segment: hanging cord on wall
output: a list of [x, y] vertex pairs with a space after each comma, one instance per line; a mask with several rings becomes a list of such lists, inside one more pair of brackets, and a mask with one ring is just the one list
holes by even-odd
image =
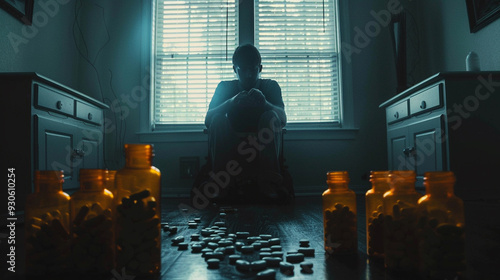
[[[109, 33], [104, 16], [102, 14], [105, 27], [106, 35], [106, 40], [102, 46], [98, 50], [94, 58], [91, 60], [89, 56], [88, 48], [87, 44], [83, 35], [82, 29], [78, 21], [79, 17], [79, 13], [81, 9], [82, 5], [81, 0], [75, 3], [75, 18], [73, 26], [73, 31], [74, 31], [76, 27], [79, 34], [81, 38], [84, 49], [86, 53], [84, 54], [76, 40], [75, 32], [73, 32], [73, 36], [74, 42], [77, 49], [80, 55], [92, 68], [95, 72], [98, 83], [102, 102], [104, 98], [100, 79], [98, 71], [95, 64], [101, 52], [104, 48], [110, 41], [110, 37]], [[104, 8], [98, 5], [97, 6], [101, 8], [104, 14]], [[80, 4], [78, 7], [78, 2]]]
[[[106, 40], [99, 48], [94, 58], [92, 60], [89, 56], [89, 51], [87, 43], [83, 34], [82, 28], [79, 22], [79, 15], [83, 4], [81, 0], [80, 0], [75, 3], [75, 17], [73, 25], [73, 39], [77, 50], [79, 54], [91, 67], [96, 74], [97, 82], [101, 97], [102, 102], [109, 105], [113, 103], [109, 98], [105, 98], [103, 91], [102, 84], [98, 69], [95, 65], [101, 53], [110, 40], [110, 36], [108, 26], [107, 26], [104, 14], [104, 8], [96, 4], [93, 4], [101, 8], [104, 25], [104, 29], [106, 33]], [[123, 146], [124, 133], [125, 129], [123, 129], [124, 124], [123, 117], [123, 112], [120, 111], [121, 119], [120, 117], [119, 128], [117, 124], [117, 131], [115, 135], [115, 143], [119, 143]], [[104, 158], [104, 164], [107, 169], [106, 150], [106, 130], [103, 135], [103, 144], [102, 146]], [[112, 85], [112, 72], [108, 69], [110, 73], [110, 87], [114, 100], [119, 100], [114, 91]], [[117, 116], [113, 113], [114, 122], [117, 123]], [[81, 43], [77, 42], [77, 35], [81, 38]]]

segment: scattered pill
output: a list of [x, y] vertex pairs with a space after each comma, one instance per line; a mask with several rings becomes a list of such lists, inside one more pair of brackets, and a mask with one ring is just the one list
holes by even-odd
[[272, 253], [271, 251], [271, 256], [273, 257], [277, 257], [282, 258], [283, 256], [283, 252], [281, 251], [273, 251]]
[[260, 234], [259, 237], [264, 240], [268, 240], [272, 238], [272, 235], [268, 234]]
[[197, 228], [198, 224], [199, 223], [193, 222], [189, 222], [188, 225], [189, 228]]
[[226, 248], [225, 246], [225, 251], [223, 252], [227, 255], [230, 255], [235, 253], [235, 247], [233, 246], [227, 246]]
[[262, 247], [265, 248], [270, 247], [270, 244], [268, 240], [261, 240], [258, 242], [260, 242]]
[[235, 242], [235, 246], [237, 250], [241, 250], [242, 246], [243, 246], [246, 244], [242, 242]]
[[246, 246], [242, 246], [240, 250], [241, 252], [245, 254], [249, 254], [254, 252], [254, 247], [249, 245], [244, 245]]
[[293, 275], [294, 273], [294, 265], [292, 263], [286, 262], [280, 262], [280, 271], [284, 274], [288, 276]]
[[248, 239], [247, 240], [248, 244], [251, 244], [257, 241], [259, 241], [262, 239], [258, 236], [250, 236], [246, 238]]
[[257, 274], [257, 279], [275, 279], [276, 274], [275, 270], [271, 269], [267, 269], [258, 273]]
[[236, 254], [232, 254], [234, 255], [231, 255], [227, 258], [229, 258], [229, 263], [231, 264], [235, 264], [237, 260], [240, 260], [241, 258], [241, 256]]
[[208, 266], [208, 268], [215, 269], [215, 268], [219, 268], [219, 266], [220, 260], [215, 258], [211, 258], [206, 261]]
[[216, 225], [214, 226], [220, 226], [218, 227], [223, 226], [225, 226], [225, 222], [220, 221], [218, 222], [213, 223]]
[[200, 223], [201, 222], [201, 218], [197, 217], [195, 219], [194, 217], [194, 221], [197, 223]]
[[192, 253], [198, 253], [202, 252], [203, 246], [201, 244], [197, 243], [195, 245], [194, 243], [191, 247], [192, 251]]
[[250, 236], [250, 233], [248, 232], [236, 232], [236, 237], [239, 239], [245, 239]]
[[286, 256], [286, 261], [292, 263], [299, 263], [303, 261], [304, 261], [304, 254], [300, 253], [295, 253], [297, 254], [290, 254]]
[[265, 260], [256, 260], [251, 262], [250, 265], [252, 271], [261, 271], [267, 268], [267, 264]]
[[268, 267], [279, 267], [279, 265], [282, 260], [282, 258], [278, 257], [265, 257], [263, 258], [262, 259], [267, 262], [266, 263]]
[[259, 258], [262, 259], [266, 257], [270, 257], [272, 256], [270, 252], [260, 252], [259, 254]]
[[222, 261], [223, 259], [224, 261], [225, 256], [224, 252], [218, 251], [214, 251], [212, 256], [215, 258], [216, 258]]
[[313, 263], [311, 262], [303, 262], [300, 264], [301, 270], [301, 272], [306, 273], [313, 273], [312, 267], [313, 269]]
[[256, 250], [260, 250], [262, 246], [263, 245], [259, 242], [254, 242], [252, 245], [255, 251]]
[[240, 260], [236, 260], [235, 264], [237, 269], [243, 271], [249, 271], [250, 269], [250, 263], [248, 261], [239, 259]]
[[178, 250], [187, 250], [188, 248], [188, 243], [186, 242], [181, 242], [179, 243], [178, 244]]
[[272, 246], [275, 245], [280, 245], [281, 241], [280, 238], [272, 238], [268, 240], [270, 245]]
[[280, 245], [274, 245], [270, 247], [271, 249], [271, 251], [282, 251], [282, 246]]
[[171, 226], [169, 227], [169, 231], [172, 235], [173, 234], [177, 233], [178, 229], [176, 226]]
[[200, 234], [192, 234], [191, 237], [191, 241], [199, 241], [200, 239]]
[[219, 247], [218, 243], [212, 242], [208, 242], [207, 247], [211, 249], [215, 249]]
[[214, 256], [214, 252], [207, 252], [203, 254], [202, 253], [202, 257], [206, 260], [213, 258], [215, 258]]
[[299, 247], [298, 252], [304, 254], [304, 256], [310, 257], [314, 257], [315, 253], [315, 249], [313, 248], [300, 248]]
[[214, 252], [220, 252], [224, 253], [225, 251], [225, 247], [219, 247], [215, 249]]
[[172, 239], [172, 244], [173, 246], [177, 246], [180, 243], [185, 241], [183, 240], [185, 240], [183, 236], [176, 236], [176, 237]]
[[201, 235], [205, 237], [211, 236], [209, 235], [213, 233], [212, 232], [210, 229], [202, 229], [201, 231]]
[[224, 247], [230, 246], [233, 245], [233, 242], [229, 240], [220, 240], [218, 243], [219, 246]]
[[310, 241], [306, 239], [302, 239], [300, 240], [299, 241], [300, 247], [309, 247], [309, 245]]
[[205, 248], [201, 250], [202, 254], [202, 255], [204, 258], [207, 253], [212, 253], [213, 251], [213, 250], [209, 248]]

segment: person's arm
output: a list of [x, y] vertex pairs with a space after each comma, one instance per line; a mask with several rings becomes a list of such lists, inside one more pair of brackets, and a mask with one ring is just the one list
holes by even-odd
[[283, 108], [275, 105], [266, 100], [264, 107], [267, 110], [265, 111], [272, 110], [277, 113], [278, 116], [281, 122], [282, 127], [286, 126], [287, 120], [286, 114]]
[[219, 105], [215, 107], [208, 110], [206, 116], [205, 121], [205, 125], [208, 129], [210, 125], [214, 116], [218, 114], [223, 114], [224, 116], [227, 112], [228, 114], [229, 109], [232, 105], [231, 104], [232, 99], [228, 99]]
[[205, 121], [205, 125], [208, 129], [210, 125], [214, 116], [218, 114], [226, 115], [234, 105], [236, 103], [244, 96], [239, 93], [232, 97], [228, 98], [230, 96], [228, 90], [228, 85], [222, 81], [217, 87], [210, 103], [209, 108], [206, 115]]
[[[280, 119], [282, 127], [286, 126], [287, 120], [286, 114], [284, 108], [284, 103], [282, 97], [281, 89], [279, 85], [276, 81], [272, 80], [266, 80], [266, 86], [265, 84], [266, 91], [268, 95], [267, 98], [259, 89], [257, 95], [261, 95], [256, 99], [262, 99], [265, 101], [264, 106], [265, 111], [272, 110], [277, 113], [277, 114]], [[249, 94], [253, 93], [251, 89]]]

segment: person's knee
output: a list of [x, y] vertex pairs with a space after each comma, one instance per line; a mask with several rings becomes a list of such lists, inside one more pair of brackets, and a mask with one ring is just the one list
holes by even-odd
[[259, 123], [259, 128], [269, 128], [275, 132], [277, 132], [281, 130], [281, 122], [278, 115], [275, 111], [270, 110], [265, 112], [260, 116]]
[[221, 114], [215, 114], [212, 119], [210, 125], [211, 129], [213, 127], [217, 127], [221, 125], [225, 125], [227, 122], [227, 117], [225, 115]]

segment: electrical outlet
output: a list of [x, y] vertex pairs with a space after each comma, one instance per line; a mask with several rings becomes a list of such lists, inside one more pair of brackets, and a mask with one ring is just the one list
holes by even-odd
[[199, 157], [179, 157], [179, 162], [180, 178], [183, 179], [195, 178], [198, 172], [199, 168]]

